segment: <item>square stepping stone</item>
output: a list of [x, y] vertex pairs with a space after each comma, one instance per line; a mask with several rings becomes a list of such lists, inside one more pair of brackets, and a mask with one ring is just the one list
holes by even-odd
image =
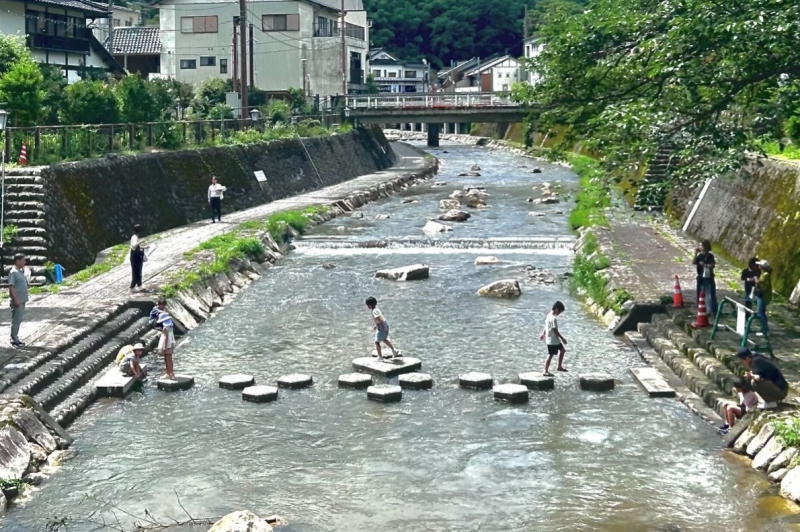
[[495, 400], [513, 403], [524, 403], [529, 401], [529, 391], [527, 386], [520, 384], [501, 384], [493, 387], [493, 392]]
[[401, 400], [402, 396], [402, 387], [395, 385], [375, 385], [367, 388], [367, 395], [368, 399], [380, 402], [397, 402]]
[[463, 388], [479, 390], [487, 390], [492, 388], [493, 382], [491, 375], [487, 373], [475, 372], [471, 372], [459, 376], [459, 386]]
[[610, 375], [605, 373], [591, 373], [579, 375], [580, 388], [587, 391], [606, 391], [613, 390], [615, 386], [614, 378]]
[[240, 390], [255, 385], [255, 379], [252, 375], [242, 374], [226, 375], [219, 379], [218, 384], [220, 388], [231, 390]]
[[421, 373], [410, 373], [406, 374], [398, 375], [398, 383], [401, 388], [419, 390], [432, 388], [433, 384], [433, 379], [429, 374]]
[[242, 392], [242, 398], [244, 401], [260, 403], [270, 402], [276, 400], [278, 396], [278, 388], [264, 385], [258, 385], [245, 388]]
[[157, 381], [157, 389], [165, 391], [177, 391], [190, 389], [195, 383], [194, 377], [182, 375], [176, 375], [174, 380], [166, 377], [159, 378]]
[[553, 390], [554, 386], [555, 378], [545, 376], [540, 373], [532, 372], [519, 373], [520, 384], [525, 386], [531, 390]]
[[362, 389], [371, 386], [373, 382], [373, 375], [362, 373], [350, 373], [348, 374], [340, 375], [338, 381], [338, 386], [344, 388]]
[[352, 364], [355, 370], [362, 372], [385, 377], [393, 377], [401, 374], [413, 372], [421, 369], [421, 360], [409, 357], [402, 357], [394, 359], [390, 361], [380, 361], [371, 357], [362, 357], [353, 360]]
[[651, 398], [672, 398], [676, 396], [676, 391], [669, 385], [664, 377], [656, 368], [650, 367], [642, 367], [638, 368], [631, 368], [630, 371], [635, 379], [646, 391]]
[[300, 374], [290, 374], [282, 376], [278, 379], [278, 387], [284, 388], [297, 389], [305, 388], [311, 386], [313, 383], [313, 379], [310, 375]]

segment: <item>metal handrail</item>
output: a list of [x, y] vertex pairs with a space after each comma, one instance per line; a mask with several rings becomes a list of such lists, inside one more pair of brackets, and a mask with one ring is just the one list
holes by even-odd
[[471, 93], [413, 93], [389, 95], [348, 96], [346, 100], [347, 107], [354, 109], [424, 109], [492, 107], [504, 107], [519, 108], [520, 104], [512, 100], [509, 92], [473, 92]]
[[711, 335], [711, 341], [715, 338], [717, 331], [720, 326], [733, 332], [738, 332], [724, 324], [720, 324], [720, 318], [725, 314], [723, 310], [727, 304], [732, 307], [730, 315], [736, 315], [740, 306], [749, 315], [745, 323], [745, 327], [744, 334], [741, 338], [740, 348], [748, 347], [748, 340], [754, 318], [760, 324], [760, 331], [763, 335], [764, 345], [759, 345], [753, 341], [754, 346], [753, 350], [757, 352], [763, 351], [768, 353], [770, 358], [774, 358], [773, 352], [769, 338], [769, 333], [764, 330], [766, 324], [761, 316], [752, 310], [743, 306], [729, 297], [725, 297], [719, 304], [715, 317]]

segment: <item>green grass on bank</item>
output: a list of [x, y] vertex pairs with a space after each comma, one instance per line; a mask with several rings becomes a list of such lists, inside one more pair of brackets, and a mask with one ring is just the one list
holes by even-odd
[[607, 226], [608, 220], [604, 210], [611, 205], [610, 195], [604, 177], [604, 172], [597, 160], [584, 155], [570, 154], [568, 160], [573, 170], [579, 177], [580, 189], [576, 196], [575, 205], [569, 217], [569, 225], [572, 230], [576, 230], [582, 227], [590, 227], [596, 225]]
[[611, 266], [611, 260], [601, 252], [595, 236], [590, 233], [585, 236], [586, 241], [582, 251], [574, 258], [572, 276], [570, 280], [570, 289], [574, 292], [581, 292], [603, 307], [612, 309], [618, 314], [622, 314], [621, 307], [624, 302], [633, 298], [626, 290], [616, 290], [612, 292], [608, 288], [608, 281], [600, 272]]
[[779, 143], [776, 141], [763, 141], [759, 144], [766, 154], [777, 159], [800, 160], [800, 146], [793, 144], [785, 145], [782, 151]]

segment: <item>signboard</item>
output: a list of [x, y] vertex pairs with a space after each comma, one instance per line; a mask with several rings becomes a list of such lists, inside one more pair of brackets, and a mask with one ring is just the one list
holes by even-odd
[[266, 182], [267, 178], [264, 172], [260, 170], [258, 170], [254, 172], [254, 174], [258, 182]]
[[736, 331], [740, 336], [744, 336], [745, 332], [745, 327], [748, 316], [747, 308], [737, 302], [737, 312]]

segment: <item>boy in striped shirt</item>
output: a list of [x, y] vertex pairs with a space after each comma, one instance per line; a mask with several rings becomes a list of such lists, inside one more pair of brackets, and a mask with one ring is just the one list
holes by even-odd
[[174, 323], [169, 313], [164, 310], [166, 305], [166, 299], [160, 296], [156, 306], [151, 310], [149, 323], [161, 331], [158, 348], [164, 358], [166, 371], [166, 378], [175, 379], [173, 363], [173, 353], [175, 345], [174, 330]]

